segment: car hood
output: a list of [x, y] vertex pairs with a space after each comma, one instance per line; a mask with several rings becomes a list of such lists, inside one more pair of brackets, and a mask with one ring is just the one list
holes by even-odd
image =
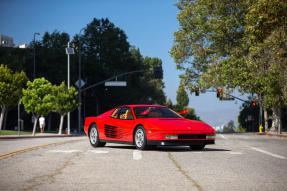
[[158, 118], [154, 119], [146, 119], [146, 121], [152, 129], [159, 130], [173, 130], [171, 131], [177, 130], [186, 131], [184, 130], [203, 131], [201, 130], [208, 131], [214, 131], [214, 129], [212, 127], [205, 123], [200, 121], [191, 120], [180, 118], [173, 119], [171, 118]]

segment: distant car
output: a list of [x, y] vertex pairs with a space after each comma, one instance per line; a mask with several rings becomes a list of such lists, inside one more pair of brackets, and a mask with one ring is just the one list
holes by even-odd
[[102, 147], [108, 142], [113, 143], [130, 144], [135, 145], [137, 149], [143, 150], [153, 145], [167, 146], [170, 145], [174, 146], [177, 145], [190, 146], [191, 149], [196, 150], [201, 150], [208, 144], [215, 144], [215, 130], [204, 122], [191, 120], [186, 119], [174, 111], [164, 106], [154, 105], [124, 105], [126, 106], [121, 106], [106, 112], [96, 117], [86, 117], [84, 129], [86, 134], [89, 138], [90, 142], [93, 147]]

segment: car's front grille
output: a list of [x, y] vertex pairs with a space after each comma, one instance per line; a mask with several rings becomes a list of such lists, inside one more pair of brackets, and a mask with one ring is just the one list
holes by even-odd
[[206, 139], [206, 135], [204, 134], [179, 134], [178, 137], [178, 139]]

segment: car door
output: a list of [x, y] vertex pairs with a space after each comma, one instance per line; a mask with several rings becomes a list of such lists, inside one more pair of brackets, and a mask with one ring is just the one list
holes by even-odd
[[120, 127], [120, 132], [122, 140], [123, 141], [125, 141], [132, 142], [133, 138], [133, 128], [135, 124], [135, 121], [134, 116], [130, 107], [122, 107], [119, 113], [117, 125]]
[[118, 119], [121, 108], [116, 108], [108, 118], [108, 119], [104, 121], [104, 131], [105, 139], [110, 140], [112, 140], [117, 139], [118, 135], [118, 133], [119, 127], [117, 126], [118, 122]]
[[132, 131], [134, 123], [134, 117], [133, 115], [130, 107], [120, 107], [115, 110], [111, 115], [109, 119], [104, 125], [104, 127], [105, 135], [108, 140], [121, 141], [127, 141], [131, 142], [132, 140]]

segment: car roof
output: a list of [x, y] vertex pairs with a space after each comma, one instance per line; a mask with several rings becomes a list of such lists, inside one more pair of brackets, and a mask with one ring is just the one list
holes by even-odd
[[137, 105], [124, 105], [119, 107], [165, 107], [167, 106], [157, 105], [148, 105], [141, 104]]

